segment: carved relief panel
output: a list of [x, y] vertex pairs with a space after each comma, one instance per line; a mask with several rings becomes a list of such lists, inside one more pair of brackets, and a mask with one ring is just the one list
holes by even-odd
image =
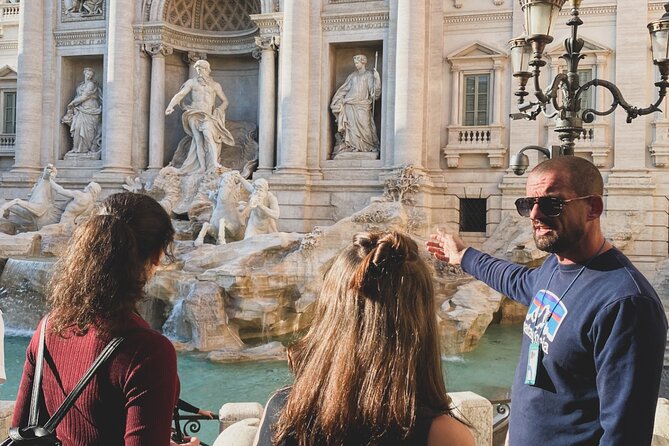
[[105, 11], [106, 9], [105, 0], [61, 0], [61, 20], [64, 22], [68, 22], [90, 20], [96, 20], [105, 19]]

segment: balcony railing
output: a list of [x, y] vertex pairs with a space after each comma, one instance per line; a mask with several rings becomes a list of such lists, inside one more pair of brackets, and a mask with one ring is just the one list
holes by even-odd
[[0, 2], [0, 18], [3, 22], [10, 21], [18, 21], [19, 17], [20, 7], [20, 2], [9, 2], [6, 0]]
[[[576, 140], [575, 152], [591, 156], [593, 164], [601, 168], [608, 167], [608, 159], [611, 152], [611, 145], [608, 141], [607, 135], [609, 126], [606, 122], [598, 122], [586, 126]], [[545, 127], [549, 136], [547, 147], [561, 144], [556, 132], [554, 130], [555, 126], [552, 121]]]
[[5, 156], [9, 155], [13, 157], [15, 149], [16, 134], [0, 134], [0, 156]]
[[483, 155], [487, 156], [490, 167], [501, 167], [506, 151], [502, 144], [503, 126], [490, 125], [486, 126], [448, 126], [448, 144], [442, 149], [449, 168], [457, 168], [459, 165], [460, 157], [464, 155]]

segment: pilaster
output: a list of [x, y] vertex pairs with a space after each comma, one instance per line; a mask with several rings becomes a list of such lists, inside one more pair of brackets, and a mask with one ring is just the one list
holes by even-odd
[[40, 147], [41, 149], [43, 94], [42, 81], [43, 77], [44, 49], [43, 37], [45, 0], [30, 0], [22, 3], [19, 18], [19, 33], [23, 37], [19, 39], [18, 56], [17, 96], [20, 100], [17, 104], [16, 127], [15, 162], [11, 173], [29, 179], [37, 178], [41, 170]]
[[284, 3], [285, 8], [281, 46], [281, 57], [279, 81], [278, 126], [277, 174], [306, 174], [307, 143], [309, 88], [309, 79], [310, 67], [308, 63], [302, 63], [299, 67], [295, 65], [295, 61], [304, 60], [309, 53], [309, 15], [304, 12], [310, 11], [308, 0], [294, 0]]
[[107, 25], [107, 48], [105, 90], [103, 106], [103, 170], [93, 178], [100, 179], [107, 177], [120, 177], [133, 173], [132, 162], [132, 129], [134, 125], [134, 66], [136, 49], [132, 24], [134, 20], [135, 5], [133, 0], [115, 0], [109, 3], [109, 17]]
[[426, 83], [424, 70], [417, 67], [426, 67], [425, 47], [426, 43], [426, 7], [425, 2], [406, 0], [398, 0], [397, 29], [397, 39], [395, 99], [395, 139], [394, 166], [412, 164], [419, 169], [423, 168], [423, 152], [425, 144], [424, 129], [424, 110], [425, 100], [424, 96]]

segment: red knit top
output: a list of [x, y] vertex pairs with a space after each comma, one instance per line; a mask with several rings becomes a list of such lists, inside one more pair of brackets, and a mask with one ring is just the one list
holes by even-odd
[[[169, 446], [173, 410], [179, 394], [175, 350], [170, 341], [158, 332], [150, 329], [147, 323], [137, 315], [131, 313], [126, 327], [121, 332], [126, 338], [113, 354], [109, 361], [101, 367], [57, 428], [57, 436], [65, 446], [119, 445], [132, 446]], [[47, 331], [42, 386], [44, 397], [40, 417], [41, 424], [53, 413], [106, 345], [108, 340], [96, 337], [96, 331], [92, 328], [86, 335], [61, 337]], [[29, 344], [11, 426], [24, 426], [29, 416], [31, 391], [39, 340], [39, 328]]]

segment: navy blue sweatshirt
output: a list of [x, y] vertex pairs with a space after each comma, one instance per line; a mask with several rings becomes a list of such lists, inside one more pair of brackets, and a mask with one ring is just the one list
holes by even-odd
[[[523, 340], [511, 396], [512, 405], [509, 434], [510, 446], [536, 445], [547, 446], [607, 445], [636, 446], [650, 445], [667, 333], [667, 320], [658, 296], [646, 279], [619, 250], [614, 248], [598, 256], [581, 272], [582, 265], [561, 265], [553, 254], [538, 268], [532, 269], [495, 258], [471, 248], [465, 252], [462, 261], [463, 270], [505, 295], [529, 307], [523, 327]], [[538, 343], [542, 353], [534, 385], [525, 384], [529, 348], [532, 340]]]

